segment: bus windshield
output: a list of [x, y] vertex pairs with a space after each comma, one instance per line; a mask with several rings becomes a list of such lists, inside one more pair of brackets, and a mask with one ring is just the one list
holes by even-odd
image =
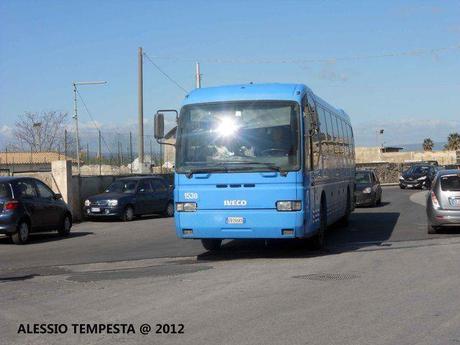
[[287, 171], [298, 170], [300, 161], [299, 146], [299, 106], [296, 102], [276, 101], [247, 101], [243, 102], [226, 102], [207, 104], [198, 104], [185, 106], [181, 113], [178, 129], [176, 171], [180, 173], [186, 173], [214, 171], [268, 171], [272, 170]]

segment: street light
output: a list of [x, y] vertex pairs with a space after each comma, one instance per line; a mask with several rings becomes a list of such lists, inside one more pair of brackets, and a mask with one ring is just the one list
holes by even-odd
[[107, 84], [107, 81], [83, 81], [79, 82], [73, 82], [74, 102], [74, 114], [73, 118], [75, 119], [76, 135], [76, 141], [77, 159], [78, 175], [80, 175], [80, 152], [79, 131], [78, 122], [77, 101], [77, 86], [80, 85], [92, 85]]

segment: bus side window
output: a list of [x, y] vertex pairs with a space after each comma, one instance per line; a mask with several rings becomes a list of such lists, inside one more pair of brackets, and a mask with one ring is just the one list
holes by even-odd
[[302, 108], [304, 127], [303, 136], [304, 134], [304, 162], [305, 170], [308, 171], [312, 170], [311, 142], [310, 131], [311, 127], [310, 112], [307, 103], [307, 99], [306, 94], [302, 100]]
[[326, 120], [325, 111], [321, 107], [317, 107], [318, 115], [320, 123], [320, 130], [321, 150], [321, 154], [323, 155], [328, 152], [327, 137], [327, 124]]
[[321, 165], [321, 149], [320, 144], [321, 146], [321, 142], [320, 138], [321, 134], [319, 130], [318, 130], [313, 133], [311, 142], [312, 148], [311, 146], [312, 156], [312, 165], [311, 169], [314, 170], [319, 169], [321, 168], [320, 163]]
[[333, 138], [334, 136], [333, 132], [332, 117], [331, 112], [330, 114], [327, 110], [326, 114], [328, 127], [328, 154], [333, 155], [335, 151], [334, 146]]

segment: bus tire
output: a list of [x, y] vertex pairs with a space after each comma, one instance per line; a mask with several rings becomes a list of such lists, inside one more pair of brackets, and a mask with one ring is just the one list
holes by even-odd
[[327, 227], [327, 205], [324, 198], [323, 197], [321, 201], [320, 216], [320, 226], [318, 232], [312, 237], [311, 242], [313, 249], [321, 249], [324, 247], [325, 243], [325, 239]]
[[339, 223], [343, 226], [347, 226], [349, 223], [349, 217], [352, 211], [351, 208], [351, 201], [349, 189], [347, 189], [347, 193], [346, 208], [344, 216], [340, 219]]
[[216, 251], [220, 249], [221, 248], [222, 240], [220, 239], [201, 239], [201, 242], [204, 248], [209, 251]]

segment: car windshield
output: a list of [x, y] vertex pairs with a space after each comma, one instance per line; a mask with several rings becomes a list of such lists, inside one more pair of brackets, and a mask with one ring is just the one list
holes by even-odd
[[111, 184], [105, 191], [107, 193], [134, 193], [136, 188], [137, 182], [138, 181], [123, 181], [119, 180], [121, 181], [116, 181]]
[[226, 171], [263, 171], [279, 169], [286, 170], [298, 170], [300, 161], [298, 145], [299, 147], [299, 107], [297, 103], [281, 101], [252, 101], [250, 102], [227, 102], [208, 104], [200, 104], [185, 106], [181, 114], [178, 129], [178, 147], [176, 167], [176, 171], [184, 173], [196, 171], [218, 171], [222, 169]]
[[371, 181], [370, 173], [368, 172], [357, 172], [356, 175], [356, 183], [359, 184], [363, 184], [370, 183]]
[[9, 198], [10, 196], [10, 189], [8, 184], [6, 183], [0, 183], [0, 198]]
[[460, 191], [460, 175], [455, 175], [451, 176], [441, 176], [440, 180], [441, 182], [441, 189], [444, 191]]
[[412, 166], [408, 171], [409, 174], [425, 174], [429, 172], [430, 168], [429, 166]]

